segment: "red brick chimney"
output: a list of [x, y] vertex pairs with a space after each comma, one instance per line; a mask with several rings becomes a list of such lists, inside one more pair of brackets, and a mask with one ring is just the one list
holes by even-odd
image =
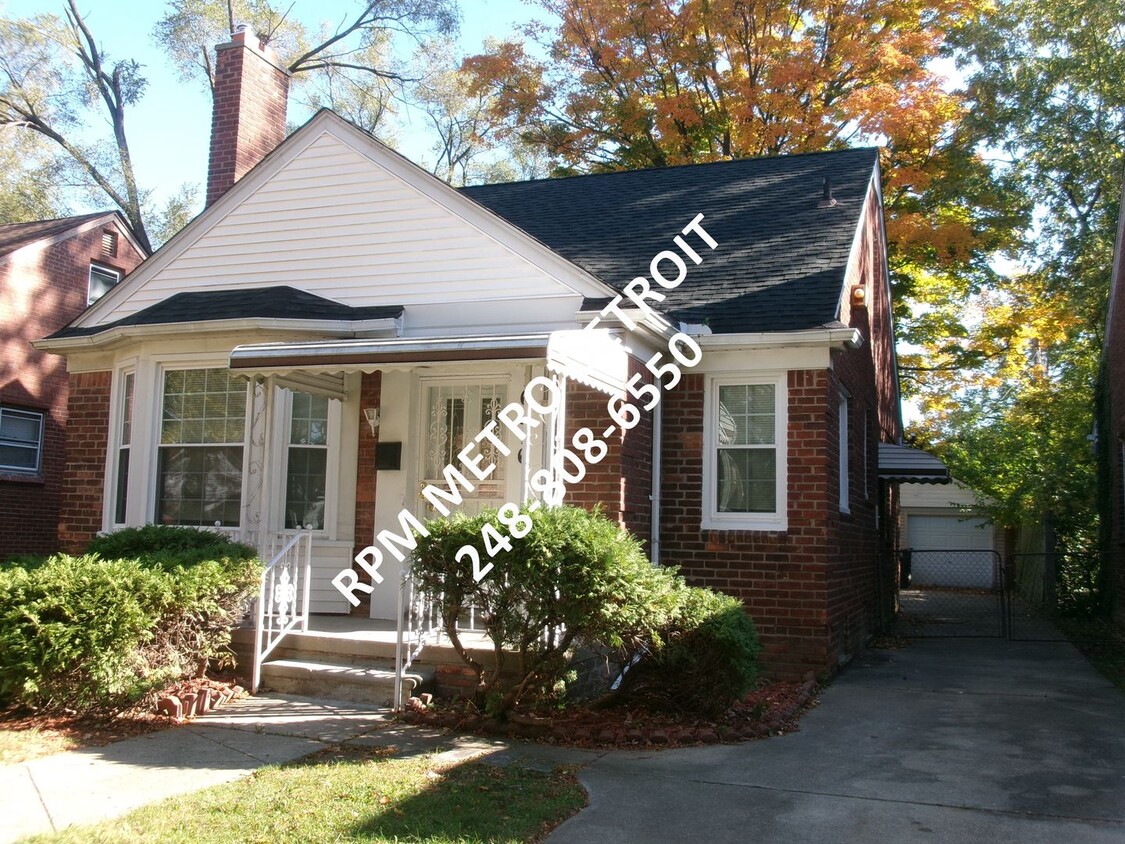
[[217, 46], [210, 155], [206, 203], [212, 204], [285, 138], [289, 74], [279, 65], [272, 49], [262, 47], [258, 38], [246, 25], [239, 25], [230, 42]]

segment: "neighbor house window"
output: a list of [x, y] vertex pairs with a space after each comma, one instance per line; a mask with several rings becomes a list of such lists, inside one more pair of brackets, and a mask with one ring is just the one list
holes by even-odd
[[157, 521], [167, 524], [239, 526], [240, 522], [244, 445], [246, 427], [247, 381], [232, 376], [228, 369], [167, 370], [164, 380], [160, 443], [158, 451]]
[[840, 511], [846, 513], [850, 512], [850, 502], [849, 498], [850, 484], [849, 449], [849, 432], [848, 423], [849, 399], [845, 392], [840, 398], [838, 409], [839, 426], [839, 503]]
[[37, 474], [40, 468], [43, 439], [44, 416], [42, 412], [0, 407], [0, 472], [27, 474]]
[[712, 380], [709, 385], [705, 426], [705, 503], [704, 527], [738, 529], [783, 529], [785, 518], [785, 386], [782, 377], [759, 383], [724, 378]]
[[90, 268], [88, 290], [88, 304], [91, 304], [101, 297], [120, 281], [121, 273], [116, 270], [92, 264]]
[[126, 372], [122, 382], [121, 427], [118, 442], [114, 500], [114, 524], [124, 524], [126, 520], [128, 489], [128, 481], [131, 447], [131, 435], [135, 376], [133, 372]]
[[289, 529], [308, 527], [317, 530], [324, 529], [329, 436], [329, 399], [302, 393], [293, 393], [288, 450], [285, 516], [285, 527]]

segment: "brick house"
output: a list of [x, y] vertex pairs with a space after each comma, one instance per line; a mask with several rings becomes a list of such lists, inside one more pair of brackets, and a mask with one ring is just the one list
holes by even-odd
[[1099, 492], [1102, 560], [1107, 570], [1106, 583], [1110, 589], [1114, 618], [1118, 625], [1125, 628], [1125, 203], [1120, 218], [1113, 264], [1098, 390], [1097, 440], [1099, 476]]
[[[318, 612], [394, 617], [399, 565], [388, 555], [380, 588], [343, 590], [362, 602], [357, 610], [333, 581], [381, 533], [400, 529], [403, 511], [421, 520], [441, 511], [432, 490], [447, 487], [469, 511], [534, 497], [536, 476], [571, 472], [567, 501], [598, 505], [647, 542], [655, 562], [680, 566], [690, 579], [740, 596], [760, 626], [767, 668], [779, 676], [834, 669], [893, 611], [896, 577], [892, 568], [897, 482], [924, 477], [902, 445], [877, 150], [859, 149], [453, 190], [335, 115], [323, 110], [256, 163], [270, 143], [248, 150], [247, 143], [280, 136], [287, 78], [249, 36], [219, 48], [209, 207], [120, 286], [39, 347], [67, 356], [72, 375], [71, 415], [89, 422], [73, 436], [100, 446], [70, 465], [70, 482], [85, 504], [64, 508], [66, 547], [77, 548], [97, 530], [156, 521], [282, 532], [304, 527], [313, 531], [313, 607]], [[566, 398], [531, 431], [502, 428], [503, 409], [538, 379]], [[498, 439], [475, 442], [496, 471], [470, 489], [457, 489], [443, 469], [487, 427]], [[591, 434], [607, 444], [605, 459], [580, 461], [563, 453]]]
[[0, 225], [0, 323], [3, 327], [0, 384], [0, 559], [22, 553], [46, 554], [58, 550], [57, 524], [64, 471], [64, 433], [67, 422], [67, 373], [64, 359], [34, 349], [31, 342], [62, 328], [142, 261], [145, 256], [119, 212], [104, 212], [28, 223]]

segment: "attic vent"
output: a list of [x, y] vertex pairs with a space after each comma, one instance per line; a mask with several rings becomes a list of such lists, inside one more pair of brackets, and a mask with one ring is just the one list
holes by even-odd
[[107, 230], [102, 232], [101, 247], [102, 255], [108, 257], [116, 257], [118, 248], [118, 236], [116, 232]]
[[817, 208], [827, 208], [837, 205], [837, 200], [832, 197], [832, 186], [830, 177], [825, 177], [823, 181], [823, 192], [821, 200], [817, 204]]

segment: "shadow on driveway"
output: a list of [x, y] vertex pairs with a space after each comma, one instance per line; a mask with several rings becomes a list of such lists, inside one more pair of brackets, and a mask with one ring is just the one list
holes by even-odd
[[1097, 674], [1073, 647], [1064, 643], [1010, 643], [997, 639], [919, 641], [902, 650], [867, 652], [824, 693], [821, 704], [803, 719], [799, 733], [757, 742], [652, 753], [611, 753], [590, 763], [579, 775], [591, 794], [590, 806], [558, 829], [549, 842], [761, 842], [972, 842], [1042, 844], [1125, 841], [1125, 697]]

